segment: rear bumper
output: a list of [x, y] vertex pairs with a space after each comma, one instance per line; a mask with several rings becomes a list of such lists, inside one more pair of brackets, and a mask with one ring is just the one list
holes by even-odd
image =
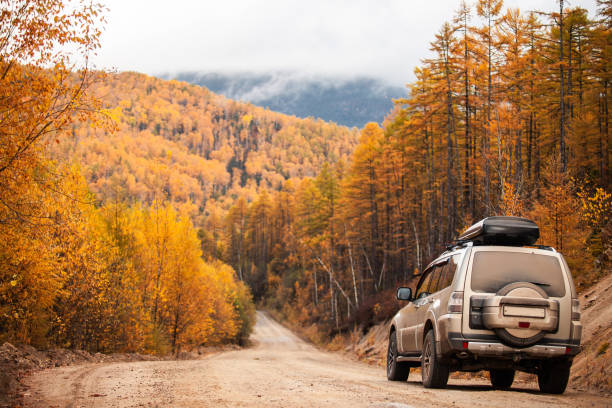
[[467, 352], [468, 351], [475, 355], [488, 356], [492, 356], [517, 355], [529, 358], [548, 358], [565, 356], [567, 351], [566, 347], [560, 346], [535, 345], [527, 348], [519, 349], [513, 348], [500, 343], [476, 342], [468, 342]]
[[580, 340], [581, 327], [579, 322], [573, 322], [577, 325], [573, 329], [572, 339], [557, 339], [543, 338], [535, 345], [524, 348], [514, 348], [501, 343], [499, 338], [493, 334], [476, 334], [465, 337], [462, 333], [462, 314], [444, 314], [438, 320], [438, 326], [437, 349], [439, 357], [447, 357], [456, 355], [460, 353], [466, 353], [474, 355], [513, 359], [520, 358], [531, 358], [535, 359], [542, 358], [573, 357], [581, 351]]
[[465, 353], [478, 356], [496, 357], [512, 359], [523, 358], [539, 359], [543, 358], [572, 357], [578, 354], [581, 350], [581, 346], [570, 340], [562, 341], [555, 339], [542, 339], [535, 345], [523, 348], [517, 348], [508, 346], [500, 342], [496, 336], [492, 335], [480, 335], [476, 337], [467, 338], [459, 333], [449, 333], [448, 341], [444, 351], [446, 355]]

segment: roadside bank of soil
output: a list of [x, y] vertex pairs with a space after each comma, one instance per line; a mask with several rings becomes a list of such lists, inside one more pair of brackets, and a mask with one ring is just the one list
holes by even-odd
[[115, 353], [111, 354], [93, 353], [81, 350], [72, 350], [57, 348], [46, 350], [40, 350], [28, 345], [15, 345], [5, 342], [0, 348], [0, 407], [11, 407], [20, 405], [19, 401], [28, 393], [28, 389], [22, 380], [28, 375], [33, 372], [55, 367], [69, 366], [96, 363], [130, 362], [145, 361], [178, 360], [194, 360], [220, 350], [229, 350], [238, 349], [238, 346], [211, 347], [201, 348], [196, 351], [182, 352], [177, 356], [157, 356], [138, 353]]
[[69, 350], [58, 348], [42, 351], [28, 345], [16, 345], [6, 342], [0, 346], [0, 406], [14, 406], [22, 395], [27, 392], [27, 388], [21, 380], [30, 372], [55, 367], [74, 365], [79, 364], [124, 361], [136, 361], [159, 360], [159, 357], [148, 355], [132, 353], [105, 354], [99, 353], [94, 354], [81, 350]]

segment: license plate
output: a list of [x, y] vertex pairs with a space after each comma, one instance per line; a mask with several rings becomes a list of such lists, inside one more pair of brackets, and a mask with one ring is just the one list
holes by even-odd
[[545, 318], [545, 312], [544, 308], [525, 307], [515, 306], [504, 306], [503, 313], [507, 316], [533, 317], [536, 318]]

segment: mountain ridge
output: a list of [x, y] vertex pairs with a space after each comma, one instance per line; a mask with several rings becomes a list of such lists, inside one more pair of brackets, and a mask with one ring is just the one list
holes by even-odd
[[394, 107], [393, 99], [407, 97], [407, 92], [404, 88], [389, 84], [382, 80], [372, 77], [351, 77], [344, 78], [284, 71], [265, 73], [241, 72], [228, 73], [212, 72], [183, 71], [174, 73], [165, 73], [159, 76], [165, 79], [174, 79], [206, 87], [217, 94], [221, 94], [231, 99], [251, 103], [278, 112], [304, 118], [319, 118], [345, 126], [362, 128], [368, 122], [381, 123]]

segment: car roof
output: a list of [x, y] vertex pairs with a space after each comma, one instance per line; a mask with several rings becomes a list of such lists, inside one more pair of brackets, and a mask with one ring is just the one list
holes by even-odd
[[463, 252], [466, 248], [471, 247], [478, 251], [483, 250], [490, 250], [511, 252], [534, 253], [552, 256], [559, 254], [554, 248], [547, 246], [540, 245], [524, 246], [487, 245], [474, 245], [470, 242], [450, 247], [431, 262], [422, 270], [424, 271], [439, 263], [442, 260], [450, 256], [459, 252]]

